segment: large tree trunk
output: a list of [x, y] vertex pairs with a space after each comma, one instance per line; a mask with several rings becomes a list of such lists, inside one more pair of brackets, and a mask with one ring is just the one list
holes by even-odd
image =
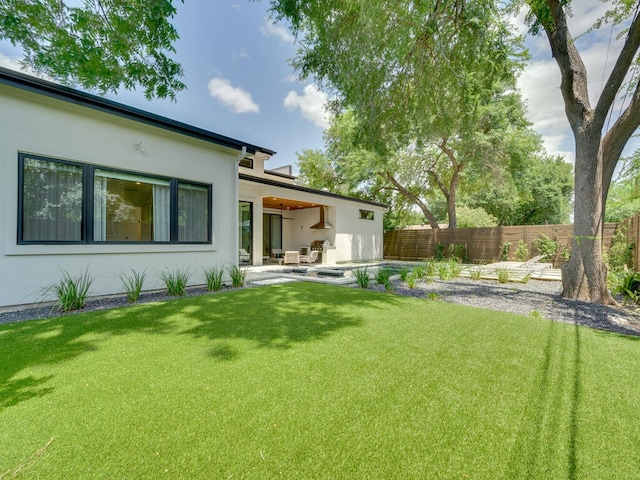
[[459, 170], [455, 170], [450, 183], [448, 195], [446, 196], [447, 202], [448, 222], [448, 228], [457, 228], [457, 214], [456, 209], [457, 189], [459, 181]]
[[407, 198], [420, 208], [423, 214], [433, 229], [437, 229], [440, 228], [436, 218], [424, 202], [417, 196], [412, 193], [399, 183], [393, 175], [389, 172], [385, 172], [384, 177], [392, 184], [394, 189]]
[[566, 298], [585, 300], [606, 304], [616, 304], [609, 292], [606, 279], [607, 271], [602, 257], [604, 218], [602, 187], [603, 159], [599, 133], [584, 133], [576, 136], [575, 193], [574, 228], [571, 257], [562, 268], [563, 290], [562, 296]]
[[615, 122], [602, 139], [602, 134], [609, 111], [635, 58], [640, 45], [640, 16], [634, 16], [628, 29], [624, 44], [594, 108], [590, 104], [586, 68], [567, 26], [565, 10], [570, 3], [563, 0], [546, 0], [546, 2], [528, 2], [530, 7], [545, 30], [554, 56], [561, 72], [561, 91], [563, 96], [566, 114], [574, 134], [576, 147], [575, 183], [574, 233], [571, 258], [563, 268], [563, 297], [610, 304], [615, 302], [606, 286], [606, 269], [602, 256], [604, 220], [604, 204], [613, 172], [626, 142], [640, 124], [640, 83], [636, 88], [630, 104]]

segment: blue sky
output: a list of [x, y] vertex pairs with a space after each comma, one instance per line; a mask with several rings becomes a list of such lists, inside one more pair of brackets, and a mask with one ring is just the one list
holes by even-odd
[[[274, 25], [268, 18], [268, 1], [185, 0], [185, 4], [177, 3], [178, 13], [173, 22], [181, 37], [176, 46], [176, 58], [184, 67], [187, 90], [179, 93], [175, 103], [168, 101], [147, 101], [142, 92], [121, 92], [108, 98], [145, 110], [277, 151], [266, 167], [271, 168], [295, 163], [300, 150], [323, 148], [323, 130], [328, 124], [323, 105], [327, 98], [311, 81], [299, 82], [289, 63], [296, 51], [292, 36], [284, 24]], [[533, 58], [521, 76], [519, 85], [529, 108], [528, 117], [542, 137], [549, 153], [561, 153], [571, 162], [574, 158], [573, 138], [566, 119], [559, 89], [560, 78], [557, 66], [552, 58], [546, 36], [527, 39]], [[621, 43], [606, 29], [579, 38], [578, 45], [590, 74], [590, 88], [594, 106], [602, 85], [603, 73], [610, 71]], [[569, 24], [574, 36], [585, 32], [605, 11], [599, 0], [573, 1], [573, 15]], [[0, 42], [0, 65], [16, 67], [21, 52], [6, 42]], [[640, 144], [633, 139], [625, 151], [625, 155], [631, 154]], [[526, 29], [520, 20], [514, 24], [522, 33]]]

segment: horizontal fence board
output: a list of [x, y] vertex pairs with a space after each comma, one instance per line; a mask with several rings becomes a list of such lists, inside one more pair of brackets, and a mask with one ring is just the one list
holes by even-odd
[[[448, 256], [449, 245], [466, 245], [468, 258], [474, 263], [488, 263], [501, 260], [503, 243], [509, 242], [509, 260], [518, 260], [515, 256], [519, 242], [524, 242], [528, 249], [530, 259], [540, 254], [532, 243], [543, 234], [556, 239], [564, 246], [571, 246], [573, 234], [573, 225], [529, 225], [520, 226], [441, 229], [398, 230], [386, 232], [384, 236], [384, 257], [390, 259], [412, 261], [434, 258], [436, 254], [436, 245], [443, 244], [445, 256]], [[627, 237], [637, 244], [640, 236], [640, 215], [624, 221], [628, 228]], [[603, 245], [605, 249], [609, 248], [613, 235], [618, 223], [607, 223], [604, 228]], [[557, 267], [569, 259], [559, 255], [553, 260]], [[634, 249], [635, 270], [639, 270], [638, 251]]]

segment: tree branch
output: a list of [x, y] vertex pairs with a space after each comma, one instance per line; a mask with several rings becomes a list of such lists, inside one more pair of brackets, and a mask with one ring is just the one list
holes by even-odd
[[612, 104], [633, 61], [640, 45], [640, 16], [635, 16], [628, 32], [625, 42], [614, 67], [601, 94], [595, 109], [595, 116], [594, 121], [596, 125], [600, 124], [599, 130], [604, 122]]
[[614, 124], [605, 135], [602, 142], [603, 156], [603, 200], [606, 200], [611, 180], [616, 166], [624, 148], [628, 140], [640, 125], [640, 82], [636, 87], [629, 105]]
[[431, 227], [435, 229], [439, 228], [438, 222], [433, 214], [424, 202], [417, 196], [412, 193], [403, 186], [396, 180], [392, 174], [388, 172], [384, 172], [384, 176], [394, 187], [399, 193], [403, 195], [417, 205], [421, 210], [427, 219]]
[[549, 40], [553, 56], [555, 58], [561, 72], [561, 90], [564, 100], [566, 113], [574, 133], [580, 128], [586, 116], [585, 114], [591, 110], [587, 85], [587, 75], [585, 66], [569, 32], [566, 19], [561, 0], [547, 0], [548, 5], [554, 21], [553, 25], [545, 23], [544, 27]]

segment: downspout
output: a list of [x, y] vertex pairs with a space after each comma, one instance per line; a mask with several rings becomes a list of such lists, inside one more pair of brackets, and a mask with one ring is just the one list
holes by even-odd
[[247, 150], [246, 146], [243, 146], [240, 154], [236, 159], [234, 169], [234, 174], [235, 178], [234, 185], [234, 215], [235, 221], [233, 222], [235, 226], [234, 230], [235, 246], [234, 252], [235, 258], [233, 264], [237, 266], [239, 265], [239, 227], [238, 223], [239, 219], [238, 213], [239, 203], [239, 163], [246, 155]]

